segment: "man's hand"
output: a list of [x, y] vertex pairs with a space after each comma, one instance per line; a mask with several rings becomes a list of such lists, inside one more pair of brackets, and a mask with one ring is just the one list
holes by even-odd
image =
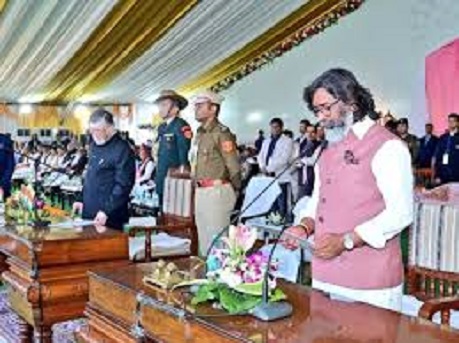
[[82, 214], [83, 207], [83, 203], [81, 202], [74, 202], [72, 208], [72, 217], [75, 217]]
[[299, 246], [299, 241], [297, 240], [301, 239], [304, 240], [308, 238], [308, 234], [303, 226], [297, 225], [299, 226], [295, 226], [291, 227], [285, 231], [286, 234], [284, 239], [281, 240], [281, 243], [286, 249], [293, 250], [297, 249]]
[[104, 213], [105, 212], [99, 211], [96, 216], [94, 220], [96, 226], [105, 226], [108, 218], [106, 214]]
[[315, 242], [314, 255], [319, 258], [324, 259], [332, 259], [342, 254], [345, 249], [344, 244], [344, 239], [343, 235], [339, 234], [327, 234], [320, 238], [321, 239], [316, 239]]

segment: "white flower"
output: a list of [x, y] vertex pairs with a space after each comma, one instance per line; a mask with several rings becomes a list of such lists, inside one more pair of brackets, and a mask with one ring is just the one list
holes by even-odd
[[225, 269], [220, 272], [220, 280], [221, 282], [226, 284], [230, 287], [233, 288], [241, 284], [242, 282], [242, 277], [239, 275], [227, 269]]

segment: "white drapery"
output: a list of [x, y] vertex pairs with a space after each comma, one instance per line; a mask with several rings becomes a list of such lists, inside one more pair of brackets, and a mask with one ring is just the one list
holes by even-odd
[[193, 10], [176, 25], [157, 43], [153, 46], [109, 85], [92, 98], [100, 100], [109, 100], [123, 99], [129, 101], [152, 101], [162, 88], [176, 88], [201, 74], [235, 52], [279, 22], [307, 1], [303, 0], [272, 0], [268, 2], [257, 0], [202, 0]]
[[93, 1], [71, 0], [49, 0], [43, 1], [29, 0], [9, 1], [6, 10], [0, 18], [0, 99], [19, 100], [35, 102], [42, 100], [44, 88], [51, 79], [71, 58], [117, 2], [116, 0], [101, 0]]

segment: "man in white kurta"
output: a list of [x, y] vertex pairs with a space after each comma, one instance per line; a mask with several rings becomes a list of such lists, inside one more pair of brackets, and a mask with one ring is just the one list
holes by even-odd
[[[373, 118], [374, 106], [370, 92], [360, 85], [350, 72], [336, 68], [325, 73], [305, 90], [305, 99], [326, 129], [329, 144], [315, 168], [317, 179], [311, 200], [301, 213], [298, 225], [290, 229], [290, 234], [303, 238], [314, 233], [315, 244], [312, 268], [313, 287], [334, 295], [400, 311], [403, 286], [403, 273], [399, 237], [402, 230], [412, 222], [413, 212], [413, 179], [409, 152], [404, 143], [376, 123]], [[296, 240], [287, 239], [284, 244], [292, 249], [297, 247]]]

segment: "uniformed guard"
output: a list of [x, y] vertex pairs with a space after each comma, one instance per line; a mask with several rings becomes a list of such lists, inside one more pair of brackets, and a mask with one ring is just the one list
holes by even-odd
[[236, 194], [239, 190], [241, 185], [241, 168], [236, 146], [236, 137], [232, 133], [229, 128], [221, 124], [218, 119], [221, 104], [223, 97], [209, 90], [198, 95], [194, 102], [196, 120], [202, 124], [198, 129], [194, 145], [195, 155], [192, 160], [193, 166], [193, 175], [196, 181], [195, 204], [195, 216], [198, 229], [200, 252], [204, 255], [215, 234], [230, 223], [230, 215], [236, 201]]
[[4, 134], [0, 134], [0, 195], [6, 198], [10, 196], [11, 190], [11, 181], [12, 175], [14, 171], [15, 165], [14, 152], [13, 143], [10, 137]]
[[163, 90], [155, 102], [158, 106], [161, 117], [166, 121], [158, 127], [158, 137], [157, 142], [159, 143], [158, 156], [157, 171], [155, 179], [160, 208], [162, 207], [164, 188], [164, 181], [170, 169], [180, 169], [183, 171], [189, 171], [190, 166], [188, 156], [191, 145], [192, 133], [191, 128], [187, 122], [179, 116], [181, 111], [188, 105], [187, 99], [172, 90]]

